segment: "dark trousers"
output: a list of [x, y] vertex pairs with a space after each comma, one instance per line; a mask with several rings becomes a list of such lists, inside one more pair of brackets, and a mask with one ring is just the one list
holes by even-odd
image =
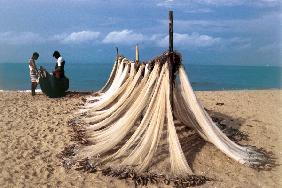
[[33, 97], [35, 94], [35, 90], [37, 87], [37, 82], [32, 82], [31, 85], [31, 93]]

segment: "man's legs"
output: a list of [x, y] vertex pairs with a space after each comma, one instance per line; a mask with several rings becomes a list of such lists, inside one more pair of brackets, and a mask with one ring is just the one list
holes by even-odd
[[31, 93], [33, 97], [35, 94], [35, 90], [37, 86], [37, 82], [32, 82], [31, 87]]

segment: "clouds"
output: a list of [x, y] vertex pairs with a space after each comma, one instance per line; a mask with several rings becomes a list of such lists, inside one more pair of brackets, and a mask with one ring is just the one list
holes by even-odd
[[73, 32], [70, 34], [64, 37], [62, 40], [63, 43], [82, 43], [92, 41], [98, 38], [100, 34], [100, 32], [90, 31], [81, 31], [77, 32]]
[[[173, 10], [176, 12], [181, 12], [191, 14], [205, 15], [209, 15], [212, 13], [217, 14], [218, 10], [220, 12], [224, 12], [225, 10], [224, 9], [236, 9], [249, 8], [251, 12], [253, 10], [251, 9], [256, 9], [260, 12], [269, 11], [269, 9], [274, 9], [278, 10], [278, 8], [281, 12], [282, 1], [280, 0], [252, 0], [254, 1], [246, 0], [155, 0], [155, 3], [156, 7], [168, 9]], [[239, 10], [239, 14], [233, 14], [232, 17], [236, 17], [241, 15], [240, 11]], [[228, 16], [228, 11], [227, 14]]]
[[[0, 17], [6, 19], [0, 19], [0, 48], [5, 49], [6, 53], [0, 54], [0, 62], [7, 57], [10, 51], [21, 49], [23, 54], [30, 53], [27, 49], [35, 49], [43, 53], [47, 53], [54, 48], [62, 50], [74, 56], [73, 51], [86, 54], [85, 57], [96, 59], [109, 56], [109, 51], [116, 45], [125, 53], [131, 54], [134, 45], [138, 43], [143, 51], [142, 55], [149, 57], [157, 54], [167, 49], [168, 45], [167, 27], [168, 29], [167, 10], [174, 10], [174, 48], [185, 54], [191, 55], [201, 53], [201, 57], [195, 58], [202, 62], [201, 58], [205, 58], [209, 60], [212, 54], [228, 57], [234, 57], [234, 62], [242, 60], [241, 54], [247, 54], [246, 57], [254, 56], [254, 63], [264, 61], [259, 55], [274, 54], [280, 54], [282, 41], [281, 36], [281, 0], [153, 0], [134, 1], [130, 0], [109, 0], [105, 1], [99, 0], [48, 0], [24, 0], [20, 1], [12, 0], [8, 1], [0, 0]], [[271, 58], [277, 62], [282, 62], [277, 58]], [[224, 59], [217, 63], [226, 63]], [[13, 58], [21, 56], [13, 54]]]
[[142, 42], [146, 39], [144, 35], [140, 33], [135, 33], [131, 30], [125, 29], [126, 30], [118, 31], [113, 31], [107, 34], [105, 38], [103, 39], [103, 43], [110, 44], [108, 43], [119, 44], [126, 44], [131, 45], [129, 44], [134, 44]]
[[[160, 34], [161, 33], [150, 35], [145, 35], [141, 33], [137, 33], [131, 30], [125, 29], [126, 30], [119, 31], [115, 31], [108, 33], [104, 39], [101, 41], [106, 44], [125, 45], [133, 45], [138, 43], [142, 43], [143, 46], [149, 46], [164, 47], [164, 48], [168, 46], [168, 40], [169, 36], [168, 35]], [[174, 40], [175, 46], [182, 48], [184, 47], [195, 48], [201, 48], [208, 47], [219, 44], [222, 40], [218, 37], [214, 37], [207, 35], [202, 35], [198, 33], [187, 34], [175, 33], [174, 34]]]
[[[106, 33], [108, 34], [103, 35], [98, 31], [85, 30], [76, 32], [72, 32], [68, 34], [65, 33], [61, 34], [57, 34], [50, 36], [46, 36], [44, 37], [36, 33], [28, 32], [6, 32], [0, 33], [0, 42], [5, 44], [12, 45], [25, 45], [46, 44], [54, 44], [59, 43], [63, 45], [83, 45], [86, 43], [95, 43], [99, 45], [109, 45], [130, 46], [134, 45], [138, 43], [146, 47], [157, 47], [166, 48], [168, 45], [168, 35], [162, 33], [148, 34], [147, 35], [127, 29], [119, 31], [113, 31]], [[175, 47], [180, 48], [206, 48], [214, 46], [224, 45], [231, 44], [241, 44], [246, 45], [242, 39], [238, 38], [226, 39], [205, 34], [201, 34], [196, 32], [190, 33], [174, 33], [174, 43]]]
[[0, 35], [0, 43], [8, 45], [25, 45], [38, 44], [43, 42], [44, 40], [39, 34], [31, 32], [1, 32]]
[[[220, 43], [221, 41], [222, 40], [218, 37], [214, 37], [207, 35], [202, 35], [198, 33], [186, 34], [174, 33], [174, 40], [175, 46], [179, 47], [194, 48], [209, 47]], [[164, 47], [168, 46], [168, 41], [169, 37], [168, 35], [163, 38], [159, 40], [156, 40], [157, 44], [162, 47]]]
[[[194, 32], [198, 33], [211, 35], [216, 36], [223, 38], [237, 38], [235, 37], [254, 39], [254, 41], [262, 41], [258, 44], [269, 43], [275, 41], [281, 41], [281, 22], [282, 16], [281, 12], [274, 11], [267, 14], [263, 14], [258, 16], [247, 19], [243, 18], [221, 19], [217, 18], [217, 19], [208, 18], [202, 19], [184, 19], [182, 18], [174, 20], [174, 26], [179, 33], [194, 33]], [[161, 20], [160, 22], [164, 29], [167, 25], [167, 20]], [[269, 34], [271, 29], [271, 36]]]
[[158, 6], [169, 7], [178, 7], [182, 6], [189, 7], [210, 6], [217, 6], [215, 7], [224, 6], [230, 6], [228, 7], [237, 6], [262, 6], [260, 5], [269, 6], [275, 6], [282, 3], [281, 2], [280, 0], [258, 0], [254, 1], [244, 0], [176, 0], [163, 0], [161, 1], [157, 1], [156, 5]]
[[73, 32], [69, 34], [57, 34], [50, 36], [43, 36], [37, 33], [31, 32], [1, 32], [0, 35], [0, 41], [2, 44], [11, 45], [31, 45], [47, 43], [58, 42], [64, 44], [79, 44], [96, 40], [99, 36], [101, 32], [89, 31], [81, 31], [77, 32]]
[[[272, 42], [274, 43], [267, 44], [258, 48], [257, 50], [258, 52], [267, 53], [272, 51], [275, 50], [281, 51], [282, 49], [282, 44], [278, 42]], [[280, 56], [282, 56], [281, 54]]]

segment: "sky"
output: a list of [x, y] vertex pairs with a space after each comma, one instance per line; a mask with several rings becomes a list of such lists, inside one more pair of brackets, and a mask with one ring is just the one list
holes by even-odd
[[21, 0], [0, 0], [0, 63], [26, 62], [34, 50], [40, 53], [39, 62], [46, 63], [53, 62], [52, 54], [54, 50], [59, 50], [68, 63], [112, 63], [115, 57], [115, 47], [119, 47], [119, 52], [127, 57], [134, 59], [135, 55], [135, 45], [139, 44], [141, 61], [149, 60], [168, 49], [168, 10], [174, 10], [174, 49], [182, 54], [184, 63], [188, 64], [229, 65], [267, 65], [282, 66], [282, 42], [281, 38], [282, 22], [281, 0], [154, 0]]

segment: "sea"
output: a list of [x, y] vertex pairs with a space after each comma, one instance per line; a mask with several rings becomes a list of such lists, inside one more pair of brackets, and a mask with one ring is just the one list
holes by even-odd
[[[282, 89], [282, 67], [268, 66], [242, 66], [220, 65], [204, 65], [184, 64], [188, 76], [194, 90], [200, 91], [205, 90], [213, 91], [214, 90], [250, 90], [273, 89]], [[113, 66], [112, 63], [99, 64], [95, 63], [89, 64], [75, 63], [65, 64], [65, 73], [70, 80], [70, 86], [69, 90], [74, 91], [97, 91], [105, 84], [109, 76]], [[28, 65], [24, 63], [0, 63], [0, 90], [5, 91], [9, 90], [16, 91], [26, 91], [30, 90], [30, 82]], [[54, 64], [39, 64], [36, 66], [44, 66], [50, 73], [54, 68]], [[41, 89], [39, 85], [37, 89]]]

